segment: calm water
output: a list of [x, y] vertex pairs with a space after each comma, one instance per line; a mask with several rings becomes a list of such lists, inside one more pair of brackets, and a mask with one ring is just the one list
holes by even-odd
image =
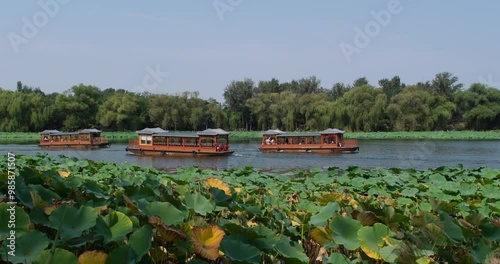
[[[500, 168], [500, 141], [444, 141], [422, 140], [359, 140], [360, 149], [359, 153], [349, 154], [323, 154], [305, 153], [299, 154], [277, 153], [262, 153], [258, 150], [259, 142], [234, 143], [230, 147], [236, 151], [233, 155], [225, 157], [144, 157], [128, 154], [125, 150], [126, 144], [112, 144], [110, 148], [94, 150], [42, 150], [54, 156], [62, 155], [99, 161], [104, 160], [114, 162], [124, 162], [168, 170], [195, 165], [201, 168], [222, 169], [248, 165], [265, 170], [281, 171], [293, 169], [306, 169], [314, 167], [326, 168], [334, 166], [344, 168], [353, 165], [359, 166], [364, 168], [391, 167], [425, 169], [443, 166], [455, 166], [460, 163], [467, 168], [476, 168], [482, 166], [487, 166], [493, 168]], [[18, 154], [34, 155], [42, 151], [37, 145], [23, 145], [12, 144], [8, 145], [0, 145], [0, 154], [6, 154], [8, 150]]]

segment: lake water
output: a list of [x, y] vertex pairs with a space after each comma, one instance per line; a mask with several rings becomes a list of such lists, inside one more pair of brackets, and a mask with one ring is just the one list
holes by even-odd
[[129, 154], [125, 151], [126, 144], [115, 143], [108, 148], [93, 150], [83, 150], [65, 149], [53, 150], [41, 149], [36, 145], [26, 145], [16, 144], [0, 145], [0, 151], [2, 155], [12, 151], [17, 154], [35, 155], [39, 152], [45, 152], [55, 156], [62, 155], [99, 161], [124, 162], [145, 166], [150, 166], [164, 170], [173, 170], [179, 167], [186, 167], [195, 165], [201, 168], [222, 169], [249, 165], [263, 170], [282, 171], [294, 169], [309, 169], [315, 167], [325, 168], [332, 167], [346, 168], [353, 165], [365, 168], [388, 167], [425, 169], [443, 166], [454, 166], [461, 164], [467, 168], [476, 168], [482, 166], [493, 168], [500, 168], [500, 141], [446, 141], [424, 140], [359, 140], [360, 149], [359, 153], [349, 154], [281, 153], [262, 153], [257, 149], [260, 145], [259, 141], [236, 143], [232, 143], [231, 148], [236, 151], [233, 155], [222, 157], [161, 157], [137, 156]]

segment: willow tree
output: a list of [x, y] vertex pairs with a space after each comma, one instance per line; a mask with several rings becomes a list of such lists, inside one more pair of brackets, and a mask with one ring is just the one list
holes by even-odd
[[392, 98], [387, 110], [388, 115], [393, 125], [393, 130], [398, 131], [425, 131], [437, 129], [443, 129], [449, 122], [455, 109], [455, 105], [446, 99], [444, 96], [434, 95], [416, 86], [407, 86], [403, 91]]
[[348, 119], [348, 127], [350, 130], [361, 131], [377, 131], [381, 121], [384, 117], [385, 108], [387, 97], [381, 89], [376, 89], [369, 85], [356, 86], [351, 90], [345, 93], [343, 96], [334, 106], [341, 109], [336, 110], [338, 117], [338, 111]]

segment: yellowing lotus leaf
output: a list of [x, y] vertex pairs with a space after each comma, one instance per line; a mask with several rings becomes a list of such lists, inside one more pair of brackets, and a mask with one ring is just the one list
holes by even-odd
[[64, 178], [67, 178], [71, 173], [68, 171], [58, 171], [59, 175]]
[[322, 245], [332, 240], [331, 233], [331, 232], [328, 228], [322, 227], [318, 227], [320, 228], [316, 228], [310, 231], [310, 236], [313, 241], [321, 245]]
[[53, 205], [51, 206], [45, 207], [44, 209], [44, 213], [47, 215], [49, 215], [61, 205]]
[[219, 189], [225, 192], [226, 195], [231, 196], [231, 192], [227, 184], [225, 183], [221, 180], [217, 178], [211, 178], [207, 179], [203, 182], [209, 187], [211, 187]]
[[87, 251], [83, 253], [78, 257], [78, 263], [81, 264], [104, 264], [106, 261], [108, 255], [105, 253], [101, 251]]
[[135, 214], [142, 215], [139, 208], [134, 204], [132, 200], [125, 195], [124, 194], [122, 195], [126, 205], [131, 211], [131, 212]]
[[238, 187], [237, 187], [233, 189], [236, 191], [234, 192], [238, 193], [242, 191], [242, 188]]
[[185, 240], [186, 238], [186, 234], [182, 231], [171, 228], [164, 223], [161, 218], [156, 216], [151, 216], [148, 220], [157, 230], [162, 239], [164, 239], [166, 242], [175, 241], [181, 238], [181, 239]]
[[190, 239], [194, 246], [195, 252], [199, 254], [205, 258], [211, 260], [216, 260], [219, 256], [219, 249], [221, 241], [225, 235], [224, 231], [217, 226], [213, 225], [204, 228], [196, 227], [192, 230], [190, 235]]

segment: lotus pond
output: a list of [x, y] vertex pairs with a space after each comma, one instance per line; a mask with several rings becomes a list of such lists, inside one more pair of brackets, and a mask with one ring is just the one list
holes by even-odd
[[[196, 167], [180, 169], [174, 174], [140, 166], [44, 155], [16, 157], [16, 206], [7, 205], [8, 176], [7, 161], [0, 164], [0, 259], [14, 263], [291, 263], [486, 263], [498, 260], [500, 240], [500, 170], [487, 168], [467, 169], [460, 167], [442, 167], [422, 171], [391, 168], [366, 170], [354, 166], [342, 171], [336, 168], [311, 170], [280, 174], [262, 172], [250, 167], [237, 168], [223, 171], [201, 170]], [[15, 230], [15, 256], [9, 253], [9, 235]], [[10, 214], [8, 210], [15, 211], [15, 229], [8, 225]]]

